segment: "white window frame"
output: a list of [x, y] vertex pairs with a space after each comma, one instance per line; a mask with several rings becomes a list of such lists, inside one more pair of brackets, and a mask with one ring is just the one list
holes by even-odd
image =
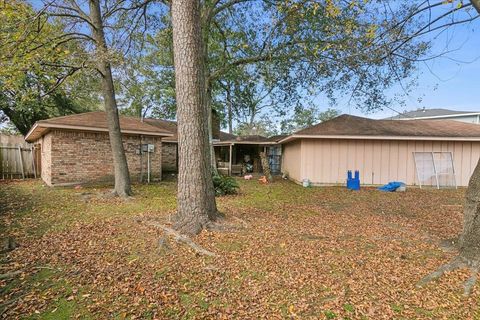
[[440, 189], [439, 178], [439, 174], [437, 170], [437, 166], [435, 162], [435, 154], [450, 154], [451, 164], [452, 162], [453, 180], [455, 188], [456, 190], [458, 187], [456, 180], [456, 173], [453, 155], [453, 153], [448, 151], [423, 152], [418, 152], [414, 151], [413, 156], [415, 164], [415, 169], [417, 174], [417, 178], [419, 183], [419, 187], [422, 188], [422, 184], [420, 176], [418, 169], [417, 159], [415, 155], [418, 154], [431, 154], [432, 158], [433, 169], [435, 176], [435, 178], [437, 189]]

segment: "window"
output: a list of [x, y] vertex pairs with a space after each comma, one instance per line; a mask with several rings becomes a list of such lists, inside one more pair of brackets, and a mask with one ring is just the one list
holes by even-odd
[[456, 188], [456, 180], [452, 152], [414, 152], [414, 158], [417, 175], [420, 187], [425, 186], [433, 186], [439, 188]]

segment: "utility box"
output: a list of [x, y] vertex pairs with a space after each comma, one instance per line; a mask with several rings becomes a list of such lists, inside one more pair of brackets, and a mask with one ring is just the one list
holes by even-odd
[[153, 153], [155, 151], [154, 144], [142, 144], [142, 153]]

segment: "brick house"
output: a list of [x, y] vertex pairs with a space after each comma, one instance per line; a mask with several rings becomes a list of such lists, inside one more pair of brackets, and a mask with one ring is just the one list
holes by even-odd
[[[173, 136], [162, 138], [162, 168], [163, 172], [168, 172], [170, 173], [177, 172], [178, 168], [178, 147], [177, 124], [175, 121], [156, 119], [151, 119], [147, 118], [143, 120], [149, 124], [163, 130], [164, 129], [170, 132]], [[215, 140], [214, 145], [218, 142], [225, 141], [233, 140], [237, 138], [235, 135], [220, 131], [220, 123], [216, 118], [213, 124], [214, 128], [213, 133], [213, 137]]]
[[[25, 140], [35, 145], [37, 149], [41, 149], [41, 177], [47, 185], [67, 185], [91, 182], [112, 182], [114, 170], [105, 111], [97, 111], [54, 118], [37, 122], [26, 135]], [[162, 172], [162, 138], [171, 137], [172, 133], [168, 129], [152, 126], [135, 118], [121, 116], [120, 121], [121, 131], [123, 135], [123, 142], [130, 174], [133, 180], [145, 180], [150, 168], [150, 180], [160, 180]], [[149, 144], [151, 152], [147, 152]]]

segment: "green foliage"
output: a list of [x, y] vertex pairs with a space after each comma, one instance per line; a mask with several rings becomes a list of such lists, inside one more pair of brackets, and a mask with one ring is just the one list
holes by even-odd
[[[233, 1], [202, 2], [202, 28], [205, 45], [205, 75], [207, 82], [207, 99], [220, 113], [223, 119], [233, 118], [233, 122], [244, 126], [256, 126], [263, 116], [267, 116], [272, 123], [292, 116], [293, 107], [304, 111], [306, 118], [310, 108], [318, 109], [315, 104], [319, 96], [333, 102], [339, 97], [348, 97], [350, 103], [365, 111], [379, 109], [389, 100], [383, 92], [402, 80], [409, 79], [415, 69], [414, 61], [428, 49], [428, 43], [414, 40], [405, 41], [415, 30], [415, 19], [406, 19], [400, 27], [395, 24], [406, 17], [416, 4], [405, 0], [389, 11], [378, 1], [347, 1], [267, 2]], [[172, 64], [171, 24], [167, 14], [161, 20], [154, 36], [148, 38], [145, 57], [134, 63], [134, 73], [125, 78], [127, 105], [135, 114], [139, 114], [138, 108], [163, 116], [171, 117], [175, 113], [174, 87]], [[299, 119], [299, 124], [293, 127], [299, 128], [305, 125], [306, 120]], [[406, 91], [409, 83], [403, 82]], [[315, 120], [319, 116], [315, 110]]]
[[52, 117], [91, 110], [96, 108], [99, 100], [97, 84], [89, 74], [78, 74], [79, 68], [72, 66], [81, 59], [84, 51], [77, 42], [61, 41], [67, 38], [63, 25], [56, 21], [52, 21], [36, 12], [33, 7], [24, 2], [16, 1], [8, 1], [0, 11], [0, 122], [9, 122], [14, 125], [19, 132], [26, 134], [36, 121]]
[[330, 120], [341, 114], [338, 110], [329, 108], [323, 112], [319, 112], [316, 107], [303, 108], [300, 106], [295, 108], [293, 116], [282, 121], [281, 124], [281, 129], [282, 133], [286, 134], [290, 134], [294, 132], [316, 124], [322, 122]]
[[345, 305], [344, 303], [343, 309], [347, 312], [353, 313], [355, 310], [354, 306], [350, 304], [346, 303]]
[[241, 136], [254, 135], [259, 135], [267, 137], [275, 135], [278, 133], [274, 122], [267, 118], [262, 118], [254, 122], [248, 123], [250, 122], [245, 122], [238, 123], [234, 130], [234, 134]]
[[213, 178], [214, 187], [216, 196], [219, 196], [236, 194], [238, 190], [239, 186], [235, 178], [230, 176], [216, 175], [214, 175]]
[[337, 315], [332, 311], [328, 310], [324, 312], [326, 319], [336, 319], [337, 317]]
[[338, 110], [329, 108], [323, 112], [320, 112], [317, 117], [317, 118], [319, 122], [324, 122], [332, 119], [340, 115], [340, 113]]
[[[7, 117], [10, 123], [14, 125], [17, 130], [24, 135], [28, 132], [35, 122], [41, 120], [53, 117], [88, 111], [92, 106], [88, 106], [81, 105], [67, 94], [64, 90], [58, 88], [47, 95], [41, 96], [43, 91], [48, 90], [48, 81], [44, 75], [26, 74], [19, 78], [15, 90], [0, 90], [0, 113]], [[4, 88], [0, 79], [0, 89]]]
[[126, 58], [119, 71], [117, 79], [119, 83], [120, 103], [124, 106], [121, 113], [133, 116], [146, 116], [147, 114], [157, 118], [170, 119], [175, 118], [176, 109], [175, 86], [173, 63], [172, 30], [169, 16], [165, 15], [160, 18], [159, 29], [157, 33], [152, 36], [149, 35], [143, 38], [143, 48], [141, 54], [131, 56]]

